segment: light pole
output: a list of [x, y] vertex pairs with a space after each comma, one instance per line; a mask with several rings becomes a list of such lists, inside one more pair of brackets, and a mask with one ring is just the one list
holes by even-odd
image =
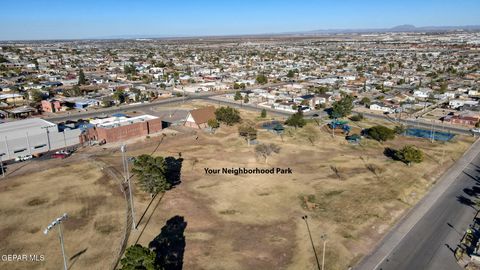
[[[318, 269], [319, 270], [321, 269], [318, 257], [316, 251], [311, 234], [309, 227], [308, 220], [307, 222], [308, 217], [309, 216], [305, 215], [301, 217], [305, 222], [306, 224], [309, 236], [312, 247], [315, 257]], [[322, 269], [323, 270], [323, 267]]]
[[322, 268], [320, 269], [324, 270], [325, 256], [326, 251], [326, 247], [327, 235], [325, 234], [324, 233], [321, 237], [321, 238], [323, 241], [323, 248], [322, 263]]
[[61, 223], [68, 218], [67, 213], [64, 213], [63, 215], [59, 217], [55, 220], [49, 225], [47, 227], [44, 231], [44, 234], [47, 235], [49, 231], [53, 229], [54, 227], [58, 225], [58, 229], [60, 242], [62, 254], [63, 258], [64, 270], [68, 270], [67, 263], [67, 261], [64, 246], [64, 242], [63, 235], [61, 227]]
[[132, 220], [132, 225], [134, 229], [137, 229], [135, 221], [134, 205], [133, 200], [133, 196], [131, 186], [130, 175], [129, 177], [128, 161], [126, 155], [126, 146], [124, 143], [121, 147], [122, 157], [124, 169], [124, 174], [125, 180], [128, 184], [129, 193], [130, 203], [131, 212]]

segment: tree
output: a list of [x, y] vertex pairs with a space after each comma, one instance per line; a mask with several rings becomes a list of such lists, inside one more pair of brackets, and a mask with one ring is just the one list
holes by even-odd
[[368, 129], [367, 130], [366, 132], [369, 137], [373, 139], [381, 142], [382, 141], [386, 141], [392, 139], [394, 139], [395, 135], [395, 131], [391, 129], [381, 125], [377, 125]]
[[167, 166], [164, 157], [154, 157], [150, 155], [143, 154], [137, 157], [134, 162], [132, 172], [136, 174], [138, 178], [138, 181], [142, 190], [151, 194], [152, 196], [160, 192], [164, 192], [171, 188], [171, 183], [167, 180], [166, 176], [167, 172]]
[[285, 123], [287, 125], [295, 127], [295, 130], [297, 127], [301, 127], [300, 128], [306, 125], [306, 121], [303, 117], [303, 113], [300, 111], [296, 113], [295, 113], [288, 118]]
[[208, 126], [213, 130], [217, 129], [219, 126], [219, 121], [218, 123], [217, 119], [209, 119], [207, 122]]
[[44, 93], [37, 89], [30, 91], [30, 96], [31, 100], [33, 100], [35, 102], [40, 102], [43, 98]]
[[63, 93], [65, 97], [74, 97], [79, 96], [81, 95], [81, 91], [79, 87], [77, 85], [69, 89], [65, 89]]
[[248, 94], [246, 94], [243, 101], [245, 103], [249, 103], [249, 101]]
[[280, 147], [277, 145], [272, 143], [270, 144], [265, 144], [261, 143], [261, 144], [256, 145], [255, 149], [255, 153], [259, 156], [263, 157], [266, 164], [268, 161], [268, 157], [273, 153], [277, 153], [277, 155], [280, 151]]
[[403, 162], [409, 166], [413, 163], [419, 163], [423, 161], [423, 152], [419, 149], [413, 146], [407, 145], [408, 146], [404, 146], [401, 150], [396, 151], [395, 156], [397, 159]]
[[125, 95], [124, 91], [120, 90], [118, 90], [113, 94], [113, 98], [119, 102], [120, 103], [124, 103], [125, 101]]
[[266, 118], [267, 114], [267, 113], [266, 109], [262, 109], [260, 117], [262, 118]]
[[240, 91], [236, 91], [235, 94], [234, 99], [235, 101], [242, 100], [242, 97]]
[[78, 85], [84, 85], [86, 84], [86, 80], [85, 75], [82, 69], [80, 69], [79, 74]]
[[289, 78], [293, 78], [295, 76], [295, 72], [293, 70], [289, 70], [287, 74], [288, 79]]
[[137, 269], [146, 270], [156, 270], [161, 268], [155, 266], [155, 262], [156, 254], [148, 248], [144, 247], [139, 244], [136, 244], [131, 246], [127, 249], [125, 253], [125, 257], [120, 260], [122, 266], [121, 270], [139, 270]]
[[364, 119], [364, 117], [362, 113], [358, 113], [358, 114], [351, 116], [350, 119], [351, 120], [355, 122], [356, 122], [360, 121]]
[[222, 122], [230, 126], [236, 123], [240, 122], [241, 118], [238, 110], [235, 109], [230, 107], [219, 107], [221, 108], [216, 109], [215, 113], [216, 119], [220, 122]]
[[136, 68], [135, 65], [131, 64], [128, 64], [124, 66], [124, 73], [128, 75], [135, 75], [137, 71], [136, 72]]
[[257, 76], [256, 79], [256, 83], [261, 84], [266, 84], [268, 81], [267, 77], [263, 74], [261, 74]]
[[247, 142], [248, 145], [250, 145], [251, 140], [252, 140], [256, 139], [257, 135], [257, 130], [254, 123], [250, 121], [246, 121], [246, 122], [239, 126], [238, 129], [239, 135], [245, 138]]
[[348, 116], [351, 112], [354, 106], [353, 103], [353, 96], [348, 95], [344, 95], [342, 99], [339, 101], [334, 102], [332, 105], [332, 112], [331, 116], [334, 118], [340, 118]]
[[370, 106], [371, 102], [371, 101], [368, 97], [364, 97], [360, 100], [360, 104], [365, 105], [366, 107]]

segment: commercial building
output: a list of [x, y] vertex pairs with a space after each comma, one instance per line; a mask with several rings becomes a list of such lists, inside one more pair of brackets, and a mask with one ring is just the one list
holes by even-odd
[[162, 122], [160, 118], [150, 115], [143, 115], [134, 117], [120, 116], [91, 120], [90, 122], [93, 126], [82, 133], [80, 140], [82, 143], [95, 142], [99, 142], [106, 143], [122, 141], [158, 132], [162, 130]]
[[2, 123], [0, 125], [0, 155], [3, 160], [13, 159], [18, 156], [40, 154], [52, 150], [73, 146], [79, 144], [79, 136], [81, 131], [78, 129], [66, 129], [60, 132], [57, 125], [48, 121], [38, 118], [32, 118], [28, 119]]

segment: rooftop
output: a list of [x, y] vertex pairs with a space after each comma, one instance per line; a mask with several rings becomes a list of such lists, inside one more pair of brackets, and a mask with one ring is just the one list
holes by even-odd
[[0, 124], [0, 138], [4, 139], [4, 136], [19, 136], [19, 134], [25, 134], [27, 131], [31, 134], [45, 132], [44, 128], [49, 126], [56, 127], [55, 124], [39, 118], [31, 118], [27, 119], [15, 121], [3, 123]]

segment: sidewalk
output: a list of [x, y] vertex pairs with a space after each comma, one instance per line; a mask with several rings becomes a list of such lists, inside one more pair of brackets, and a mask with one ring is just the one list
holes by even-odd
[[375, 270], [390, 254], [415, 225], [431, 208], [443, 193], [447, 190], [460, 174], [480, 152], [480, 140], [476, 140], [458, 161], [453, 165], [437, 180], [437, 184], [435, 184], [423, 199], [411, 209], [409, 211], [391, 230], [381, 241], [376, 247], [374, 251], [365, 257], [354, 269], [359, 270]]

